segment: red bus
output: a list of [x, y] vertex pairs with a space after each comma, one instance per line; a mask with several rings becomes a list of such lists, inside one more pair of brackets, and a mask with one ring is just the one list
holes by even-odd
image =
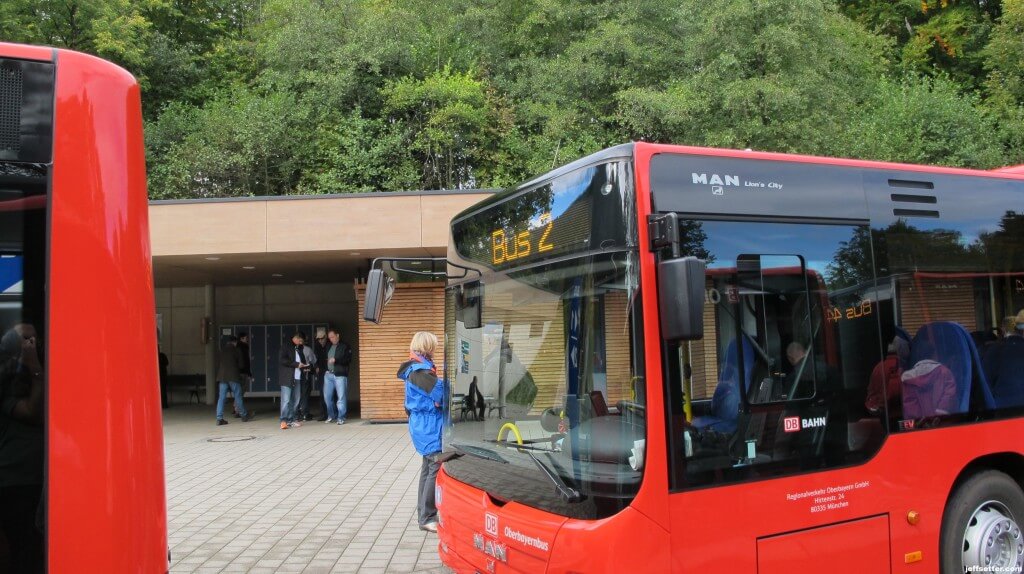
[[140, 96], [138, 84], [127, 71], [97, 58], [65, 50], [0, 43], [0, 308], [0, 354], [0, 517], [0, 572], [165, 572], [168, 568], [161, 419]]
[[989, 172], [754, 152], [636, 143], [606, 149], [488, 199], [452, 219], [445, 331], [445, 377], [456, 400], [475, 382], [487, 407], [484, 414], [453, 404], [437, 486], [440, 557], [456, 572], [806, 572], [1020, 572], [1024, 555], [1024, 371], [1018, 318], [1006, 332], [994, 332], [1024, 306], [1024, 175], [1008, 170]]

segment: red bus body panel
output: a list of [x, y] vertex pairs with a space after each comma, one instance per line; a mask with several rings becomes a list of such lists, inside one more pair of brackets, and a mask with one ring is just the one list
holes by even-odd
[[56, 49], [47, 47], [0, 42], [0, 56], [8, 58], [49, 62], [53, 62]]
[[92, 56], [60, 50], [57, 57], [50, 229], [48, 384], [48, 572], [165, 572], [167, 568], [166, 512], [162, 430], [158, 380], [154, 294], [152, 282], [140, 93], [136, 80], [124, 70]]

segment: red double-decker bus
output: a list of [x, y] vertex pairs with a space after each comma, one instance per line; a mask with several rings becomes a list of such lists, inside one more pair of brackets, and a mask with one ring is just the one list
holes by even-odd
[[127, 71], [100, 59], [65, 50], [0, 43], [0, 408], [0, 572], [166, 572], [168, 565], [161, 418], [157, 379], [157, 354], [139, 85]]
[[[994, 172], [636, 143], [601, 151], [491, 198], [454, 217], [448, 257], [453, 269], [447, 292], [445, 377], [456, 400], [444, 438], [445, 462], [437, 481], [440, 556], [456, 572], [836, 572], [1020, 572], [1024, 555], [1024, 337], [1024, 193], [1024, 175], [1012, 169]], [[483, 411], [458, 404], [474, 381], [486, 407]]]

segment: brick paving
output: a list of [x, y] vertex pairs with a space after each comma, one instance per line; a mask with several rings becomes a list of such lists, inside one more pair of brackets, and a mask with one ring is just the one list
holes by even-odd
[[176, 406], [164, 411], [169, 543], [172, 557], [171, 573], [425, 573], [444, 572], [437, 554], [437, 536], [419, 530], [415, 518], [416, 488], [421, 460], [412, 447], [404, 424], [374, 425], [351, 419], [342, 427], [313, 421], [297, 429], [279, 430], [275, 407], [268, 401], [253, 401], [258, 418], [247, 423], [231, 418], [226, 426], [215, 426], [213, 406]]

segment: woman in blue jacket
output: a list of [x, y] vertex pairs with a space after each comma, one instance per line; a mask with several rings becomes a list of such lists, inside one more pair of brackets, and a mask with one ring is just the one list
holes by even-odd
[[410, 359], [400, 366], [397, 376], [405, 382], [405, 408], [409, 418], [409, 430], [415, 448], [423, 458], [419, 483], [417, 511], [420, 530], [437, 532], [437, 511], [435, 503], [435, 480], [441, 463], [436, 459], [441, 450], [441, 441], [444, 418], [444, 403], [445, 397], [443, 380], [439, 379], [432, 359], [438, 343], [436, 336], [429, 332], [416, 332], [413, 337], [410, 346]]

